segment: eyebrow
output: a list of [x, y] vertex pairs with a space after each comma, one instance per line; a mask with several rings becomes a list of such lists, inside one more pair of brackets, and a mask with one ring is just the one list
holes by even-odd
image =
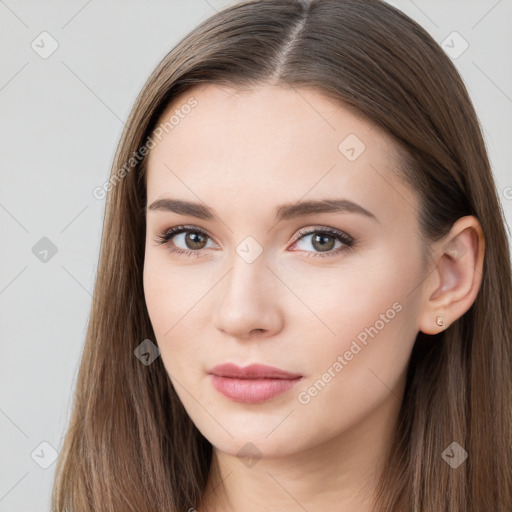
[[[314, 200], [283, 204], [275, 208], [275, 220], [280, 221], [322, 213], [354, 213], [361, 214], [377, 222], [379, 222], [375, 215], [356, 203], [345, 199], [325, 199], [321, 200]], [[187, 215], [206, 220], [214, 220], [219, 218], [214, 209], [201, 204], [179, 199], [165, 198], [154, 201], [145, 211], [153, 211], [157, 210], [168, 211], [183, 215]]]

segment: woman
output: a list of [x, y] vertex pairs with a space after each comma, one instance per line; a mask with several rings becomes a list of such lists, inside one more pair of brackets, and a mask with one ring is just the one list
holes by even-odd
[[136, 100], [120, 142], [110, 178], [95, 293], [70, 424], [58, 465], [53, 496], [53, 511], [215, 511], [298, 510], [456, 512], [512, 510], [511, 275], [508, 240], [479, 124], [468, 94], [453, 64], [427, 32], [398, 10], [378, 0], [266, 0], [241, 3], [218, 12], [185, 37], [158, 65]]

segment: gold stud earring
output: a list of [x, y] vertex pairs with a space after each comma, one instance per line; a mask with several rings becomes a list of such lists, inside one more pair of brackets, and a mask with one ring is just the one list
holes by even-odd
[[444, 325], [444, 321], [442, 317], [438, 316], [440, 317], [437, 317], [437, 325], [442, 326]]

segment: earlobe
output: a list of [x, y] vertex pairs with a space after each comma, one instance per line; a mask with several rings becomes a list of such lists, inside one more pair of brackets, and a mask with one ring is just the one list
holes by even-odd
[[485, 243], [482, 229], [477, 219], [471, 215], [458, 220], [443, 240], [439, 241], [433, 251], [435, 268], [430, 271], [433, 276], [425, 281], [425, 297], [418, 329], [426, 334], [438, 334], [469, 310], [475, 299], [481, 284]]

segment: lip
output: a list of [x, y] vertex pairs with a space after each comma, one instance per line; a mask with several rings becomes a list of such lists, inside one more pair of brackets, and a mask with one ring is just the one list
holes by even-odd
[[227, 397], [235, 401], [250, 403], [260, 403], [271, 399], [288, 391], [294, 387], [303, 377], [302, 375], [285, 371], [281, 369], [261, 364], [252, 364], [245, 367], [241, 367], [231, 363], [227, 363], [216, 366], [209, 371], [211, 381], [214, 388]]
[[211, 369], [209, 373], [217, 376], [224, 377], [244, 379], [295, 379], [302, 376], [302, 375], [285, 371], [275, 367], [259, 364], [252, 364], [245, 367], [240, 367], [233, 363], [226, 363], [224, 364], [218, 365]]

